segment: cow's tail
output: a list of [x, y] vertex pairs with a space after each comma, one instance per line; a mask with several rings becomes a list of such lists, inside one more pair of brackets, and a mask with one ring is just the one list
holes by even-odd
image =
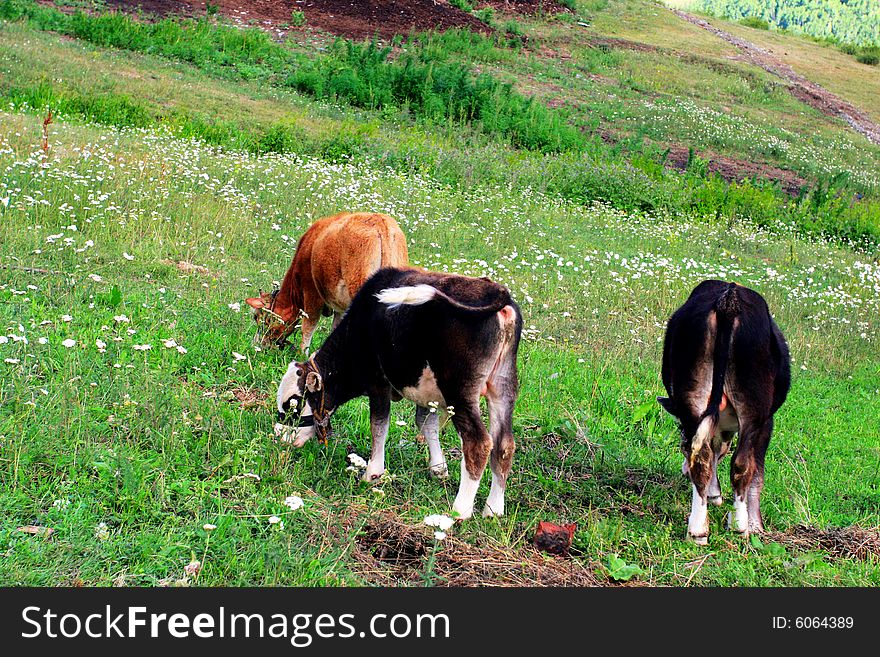
[[498, 286], [498, 292], [490, 304], [477, 306], [466, 304], [446, 294], [440, 290], [428, 284], [418, 284], [420, 285], [387, 288], [376, 294], [376, 299], [392, 308], [404, 305], [422, 305], [433, 300], [438, 300], [457, 312], [471, 316], [484, 316], [496, 313], [511, 304], [512, 300], [509, 292], [506, 288]]
[[715, 304], [716, 320], [716, 331], [713, 352], [713, 370], [711, 390], [707, 407], [702, 415], [695, 435], [691, 443], [690, 462], [692, 466], [696, 456], [706, 443], [711, 440], [717, 428], [722, 404], [724, 383], [728, 366], [734, 321], [740, 312], [740, 302], [736, 283], [730, 283], [727, 289], [720, 295]]

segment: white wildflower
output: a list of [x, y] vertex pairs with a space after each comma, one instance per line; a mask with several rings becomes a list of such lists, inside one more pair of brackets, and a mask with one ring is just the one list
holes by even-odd
[[241, 306], [239, 302], [236, 302], [228, 304], [228, 307], [233, 311], [237, 313], [239, 313], [241, 309]]
[[171, 339], [167, 339], [162, 341], [165, 348], [172, 349], [177, 347], [178, 345], [175, 340], [172, 337]]
[[148, 344], [135, 344], [132, 348], [137, 351], [146, 351], [152, 349], [152, 345]]
[[64, 322], [72, 322], [72, 316], [68, 314], [65, 314], [61, 316], [61, 320]]
[[454, 519], [444, 514], [433, 514], [425, 517], [424, 524], [431, 527], [436, 527], [441, 531], [446, 531], [454, 525]]
[[218, 527], [216, 525], [209, 523], [207, 523], [203, 525], [203, 529], [207, 532], [209, 532], [214, 530]]
[[235, 362], [243, 360], [246, 360], [246, 356], [243, 355], [237, 352], [232, 352], [233, 357]]
[[348, 455], [348, 459], [351, 464], [351, 467], [359, 469], [367, 468], [367, 462], [361, 457], [357, 453], [352, 453]]
[[301, 497], [293, 495], [285, 498], [284, 505], [294, 511], [298, 510], [304, 506], [304, 502]]
[[108, 539], [110, 535], [109, 528], [105, 522], [100, 522], [95, 529], [95, 536], [98, 540], [103, 541]]
[[120, 323], [128, 323], [131, 321], [130, 320], [127, 316], [123, 314], [124, 315], [117, 315], [113, 318], [115, 322]]
[[63, 340], [62, 345], [67, 348], [71, 348], [75, 346], [76, 345], [76, 341], [72, 339], [68, 338], [68, 339]]
[[123, 258], [129, 261], [133, 261], [134, 260], [134, 256], [131, 255], [126, 252], [122, 252], [124, 253], [122, 254]]

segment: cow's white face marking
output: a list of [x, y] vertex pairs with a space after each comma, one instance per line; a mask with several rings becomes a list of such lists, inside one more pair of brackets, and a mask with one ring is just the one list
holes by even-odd
[[707, 544], [707, 540], [709, 528], [708, 523], [708, 507], [707, 502], [698, 492], [696, 486], [692, 485], [692, 507], [688, 523], [688, 533], [695, 543], [702, 545]]
[[404, 397], [424, 407], [428, 407], [431, 402], [435, 402], [445, 408], [446, 404], [438, 387], [435, 376], [430, 367], [425, 367], [416, 385], [404, 387], [401, 391]]
[[[286, 413], [285, 404], [287, 404], [289, 410], [294, 410], [303, 393], [300, 384], [303, 371], [303, 364], [291, 361], [279, 385], [276, 398], [278, 413]], [[275, 435], [283, 442], [292, 443], [294, 447], [301, 447], [315, 435], [315, 426], [302, 427], [285, 425], [278, 423], [275, 426]], [[312, 410], [307, 400], [303, 405], [300, 417], [308, 417], [312, 415]]]

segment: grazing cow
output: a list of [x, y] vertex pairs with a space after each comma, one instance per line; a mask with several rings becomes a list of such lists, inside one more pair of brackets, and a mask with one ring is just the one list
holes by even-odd
[[302, 350], [306, 351], [321, 315], [335, 314], [334, 327], [339, 323], [341, 317], [364, 282], [381, 267], [406, 266], [408, 262], [406, 239], [395, 220], [388, 215], [372, 213], [343, 213], [316, 220], [300, 239], [293, 260], [279, 288], [271, 293], [261, 292], [259, 297], [245, 299], [254, 310], [254, 318], [259, 327], [257, 341], [262, 346], [282, 345], [295, 329], [297, 321], [302, 316]]
[[734, 509], [729, 525], [742, 534], [763, 531], [760, 497], [764, 482], [764, 461], [773, 426], [773, 415], [786, 399], [790, 384], [790, 362], [787, 344], [761, 295], [735, 283], [707, 280], [698, 285], [684, 304], [673, 314], [668, 323], [663, 350], [662, 377], [669, 398], [658, 398], [660, 405], [679, 420], [682, 438], [681, 447], [685, 457], [682, 469], [690, 478], [693, 488], [692, 507], [688, 524], [688, 534], [697, 544], [706, 544], [708, 535], [708, 501], [718, 506], [723, 502], [717, 474], [718, 461], [728, 452], [734, 433], [738, 433], [738, 442], [731, 465], [731, 479], [734, 495]]
[[[463, 455], [460, 485], [452, 510], [462, 519], [472, 516], [475, 496], [487, 462], [491, 461], [492, 482], [484, 516], [504, 514], [504, 492], [515, 449], [511, 418], [518, 391], [516, 359], [522, 326], [521, 313], [506, 288], [486, 279], [408, 269], [382, 268], [363, 286], [337, 327], [310, 360], [290, 363], [277, 391], [279, 423], [289, 416], [296, 426], [275, 428], [298, 448], [315, 435], [324, 440], [330, 431], [330, 414], [347, 400], [366, 395], [369, 399], [372, 448], [364, 479], [373, 481], [383, 475], [385, 442], [389, 426], [391, 401], [406, 398], [420, 406], [418, 417], [429, 448], [430, 468], [434, 475], [445, 476], [447, 469], [440, 443], [438, 413], [426, 411], [432, 404], [451, 411], [453, 424], [461, 439]], [[487, 399], [491, 435], [481, 421], [480, 396]]]

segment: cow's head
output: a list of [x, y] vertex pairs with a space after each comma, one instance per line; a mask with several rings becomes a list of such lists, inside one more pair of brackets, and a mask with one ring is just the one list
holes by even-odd
[[315, 363], [313, 359], [303, 363], [291, 362], [278, 388], [277, 397], [278, 422], [275, 426], [275, 434], [284, 442], [291, 442], [294, 447], [301, 447], [316, 434], [324, 443], [331, 432], [330, 417], [332, 410], [325, 403], [325, 390], [322, 376]]
[[276, 302], [279, 291], [276, 287], [272, 292], [260, 291], [259, 296], [245, 299], [246, 303], [253, 309], [253, 317], [258, 329], [254, 338], [254, 344], [261, 347], [283, 346], [287, 339], [293, 332], [295, 328], [295, 318], [287, 319], [276, 311]]

